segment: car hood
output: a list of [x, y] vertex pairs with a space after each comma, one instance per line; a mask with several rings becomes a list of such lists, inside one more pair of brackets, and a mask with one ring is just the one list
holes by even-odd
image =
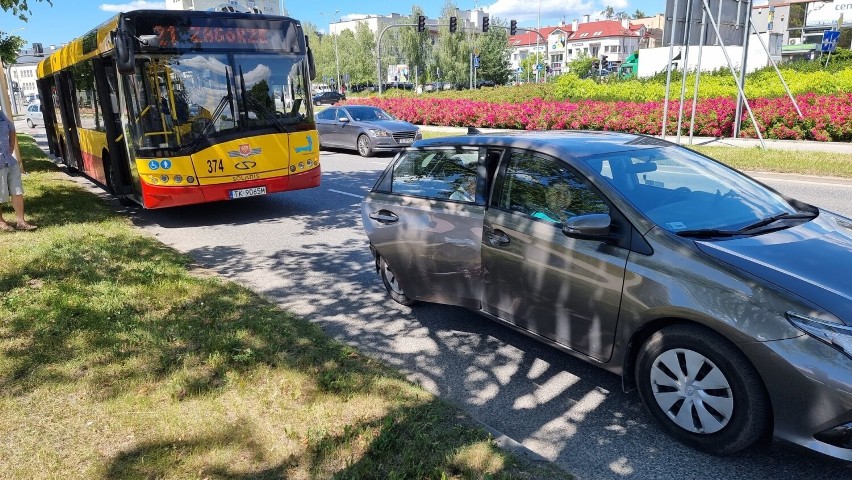
[[416, 126], [408, 122], [396, 120], [374, 120], [370, 121], [363, 121], [357, 122], [367, 128], [380, 128], [392, 132], [414, 131], [418, 130]]
[[852, 220], [822, 211], [820, 216], [808, 222], [786, 229], [750, 237], [719, 241], [695, 241], [698, 248], [705, 253], [756, 275], [785, 289], [795, 293], [826, 310], [846, 323], [852, 326], [852, 251]]

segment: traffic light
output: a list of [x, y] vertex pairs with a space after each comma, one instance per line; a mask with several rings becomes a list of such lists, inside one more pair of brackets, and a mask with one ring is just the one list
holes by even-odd
[[510, 23], [510, 35], [514, 36], [515, 35], [517, 34], [517, 21], [515, 20], [511, 20]]
[[452, 15], [449, 19], [449, 32], [454, 34], [457, 30], [457, 17], [453, 16]]
[[424, 32], [426, 29], [425, 23], [426, 21], [426, 17], [427, 16], [421, 15], [419, 17], [418, 15], [417, 26], [417, 31], [420, 32]]
[[489, 31], [490, 21], [488, 16], [484, 16], [482, 19], [482, 32], [487, 32]]

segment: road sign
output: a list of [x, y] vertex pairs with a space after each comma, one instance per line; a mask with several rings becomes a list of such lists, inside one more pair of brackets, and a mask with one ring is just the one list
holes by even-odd
[[536, 69], [540, 71], [543, 69], [543, 65], [541, 64], [537, 64]]
[[823, 36], [822, 40], [821, 49], [822, 52], [834, 52], [836, 49], [838, 40], [840, 35], [839, 31], [830, 30], [823, 32]]
[[473, 64], [474, 68], [479, 68], [480, 64], [480, 58], [477, 54], [473, 59]]
[[518, 67], [517, 72], [518, 73], [523, 73], [523, 69], [522, 67]]

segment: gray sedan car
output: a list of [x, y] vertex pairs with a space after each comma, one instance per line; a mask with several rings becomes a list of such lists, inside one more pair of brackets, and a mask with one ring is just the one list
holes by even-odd
[[602, 132], [537, 132], [485, 135], [475, 132], [467, 136], [421, 140], [395, 157], [362, 203], [362, 219], [379, 274], [391, 298], [408, 306], [420, 301], [463, 306], [622, 376], [625, 390], [635, 389], [650, 412], [672, 436], [700, 450], [721, 455], [741, 451], [770, 434], [849, 462], [852, 456], [852, 220], [784, 196], [745, 175], [690, 150], [652, 137]]
[[422, 138], [418, 127], [410, 123], [398, 120], [380, 108], [369, 106], [354, 105], [342, 107], [330, 107], [316, 114], [316, 123], [319, 134], [320, 143], [322, 147], [333, 147], [357, 150], [360, 155], [366, 157], [380, 151], [391, 152], [396, 152]]

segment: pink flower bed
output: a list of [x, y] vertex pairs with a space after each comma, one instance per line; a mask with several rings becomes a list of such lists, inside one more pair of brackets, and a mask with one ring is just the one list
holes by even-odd
[[[453, 99], [409, 98], [373, 98], [353, 99], [350, 103], [379, 106], [399, 118], [416, 124], [536, 130], [570, 129], [606, 130], [656, 135], [660, 133], [664, 102], [650, 102], [644, 103], [588, 101], [579, 102], [534, 100], [523, 103], [508, 103], [500, 104]], [[789, 98], [756, 99], [749, 102], [765, 138], [818, 140], [823, 141], [852, 141], [852, 92], [834, 95], [805, 94], [796, 98], [804, 117], [800, 120]], [[698, 101], [695, 114], [695, 136], [730, 136], [732, 132], [736, 100], [725, 98]], [[669, 102], [667, 134], [675, 134], [679, 102]], [[756, 137], [754, 128], [744, 107], [741, 137]], [[681, 134], [688, 134], [691, 99], [684, 106]]]

